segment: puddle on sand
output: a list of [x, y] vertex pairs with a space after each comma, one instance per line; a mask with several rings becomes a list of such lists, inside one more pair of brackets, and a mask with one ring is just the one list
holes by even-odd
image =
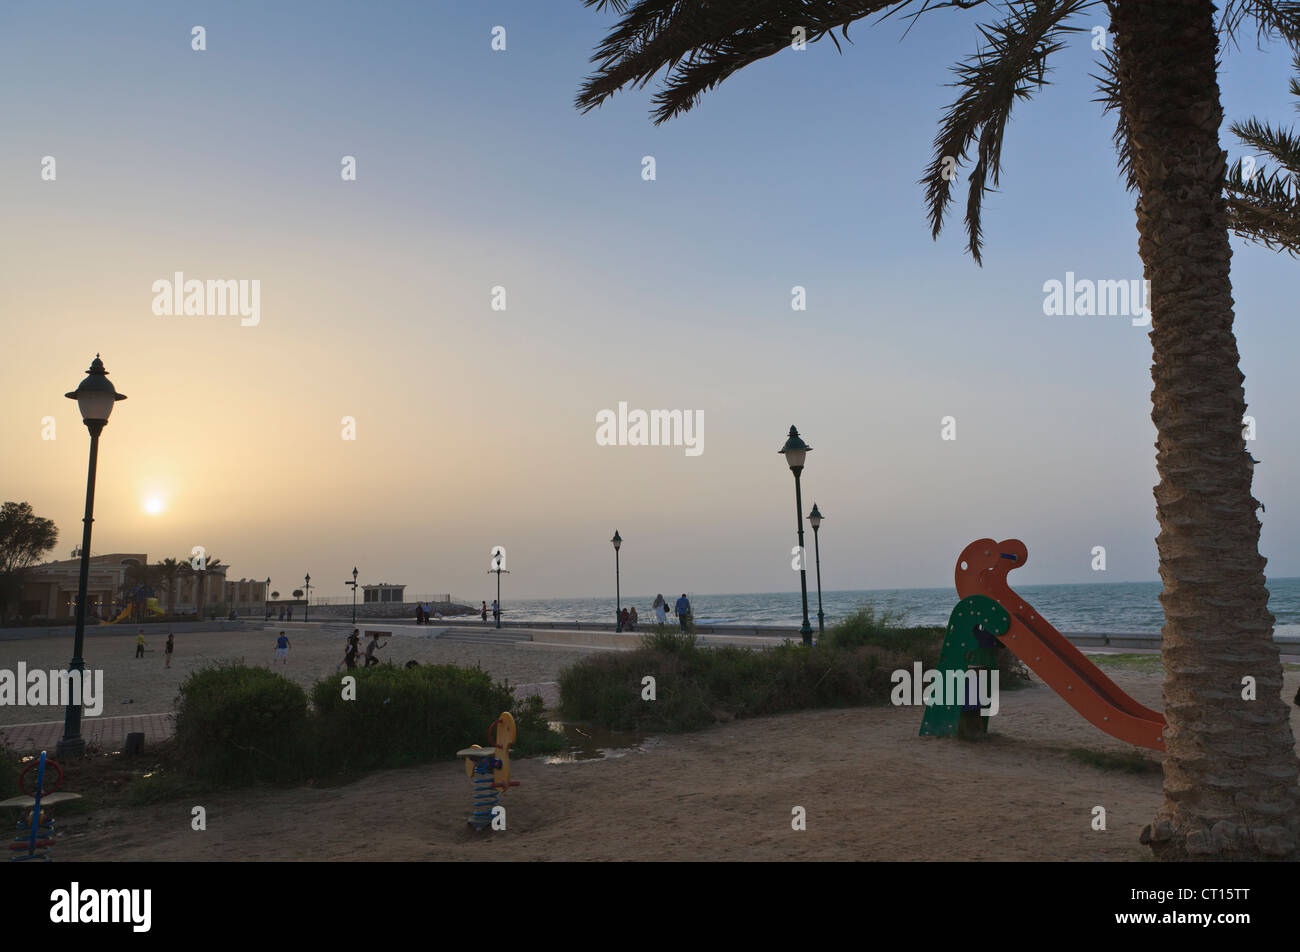
[[619, 758], [631, 753], [642, 753], [654, 745], [653, 740], [637, 733], [613, 731], [595, 726], [552, 721], [550, 726], [564, 734], [569, 743], [568, 750], [544, 757], [545, 764], [563, 764], [589, 760]]

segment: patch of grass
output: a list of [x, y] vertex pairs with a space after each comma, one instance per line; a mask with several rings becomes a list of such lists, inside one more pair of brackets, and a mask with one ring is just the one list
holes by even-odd
[[1107, 667], [1123, 670], [1156, 671], [1162, 669], [1162, 661], [1159, 653], [1151, 654], [1123, 653], [1125, 654], [1088, 654], [1089, 659], [1100, 667]]
[[1105, 751], [1087, 748], [1074, 747], [1067, 750], [1068, 756], [1074, 760], [1097, 769], [1134, 774], [1160, 773], [1162, 768], [1160, 763], [1148, 757], [1142, 750], [1129, 750], [1122, 752]]

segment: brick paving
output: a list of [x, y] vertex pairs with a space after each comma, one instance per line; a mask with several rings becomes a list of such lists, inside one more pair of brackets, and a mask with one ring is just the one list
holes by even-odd
[[[105, 751], [122, 750], [127, 733], [144, 732], [146, 745], [170, 737], [174, 732], [174, 714], [162, 714], [83, 718], [82, 735], [87, 744]], [[0, 727], [0, 732], [10, 747], [21, 753], [35, 752], [43, 749], [53, 752], [63, 734], [63, 720], [51, 721]]]

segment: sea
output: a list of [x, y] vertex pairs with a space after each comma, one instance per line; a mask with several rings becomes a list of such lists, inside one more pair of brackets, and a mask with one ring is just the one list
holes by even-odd
[[[1015, 590], [1059, 631], [1079, 633], [1126, 633], [1159, 635], [1164, 622], [1159, 582], [1015, 586]], [[938, 588], [826, 591], [821, 594], [827, 627], [864, 606], [900, 617], [903, 625], [945, 625], [957, 599], [952, 587]], [[798, 627], [802, 621], [800, 592], [786, 593], [708, 594], [687, 592], [698, 625], [752, 625]], [[613, 597], [599, 598], [555, 598], [512, 601], [502, 598], [506, 619], [513, 621], [558, 622], [612, 622], [615, 612]], [[1275, 617], [1275, 634], [1300, 638], [1300, 578], [1268, 579], [1269, 608]], [[653, 595], [624, 595], [622, 605], [636, 607], [642, 625], [654, 619]], [[809, 618], [814, 628], [817, 624], [816, 591], [809, 594]], [[663, 592], [671, 605], [682, 592]]]

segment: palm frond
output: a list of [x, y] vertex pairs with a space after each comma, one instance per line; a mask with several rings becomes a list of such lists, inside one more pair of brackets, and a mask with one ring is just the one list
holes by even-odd
[[838, 29], [846, 40], [848, 24], [871, 14], [910, 4], [911, 0], [648, 0], [585, 0], [586, 5], [602, 9], [608, 6], [624, 15], [600, 44], [591, 58], [598, 68], [583, 81], [574, 103], [583, 113], [597, 107], [621, 89], [644, 87], [659, 71], [667, 71], [660, 90], [653, 98], [652, 116], [657, 125], [695, 106], [703, 94], [743, 67], [791, 46], [794, 28], [803, 27], [810, 44]]
[[1000, 184], [1002, 139], [1013, 105], [1047, 85], [1047, 59], [1064, 46], [1063, 36], [1082, 30], [1064, 22], [1087, 8], [1097, 5], [1100, 0], [1021, 0], [1008, 4], [1007, 18], [998, 24], [979, 26], [984, 42], [974, 55], [954, 68], [958, 80], [951, 85], [963, 90], [945, 115], [934, 143], [935, 155], [921, 180], [926, 189], [928, 216], [934, 238], [940, 233], [956, 176], [952, 172], [966, 161], [973, 145], [977, 156], [971, 170], [965, 220], [969, 250], [976, 262], [981, 262], [982, 236], [981, 215], [983, 198]]
[[1248, 20], [1255, 25], [1257, 41], [1273, 38], [1282, 38], [1295, 47], [1300, 47], [1300, 3], [1295, 0], [1228, 0], [1223, 9], [1220, 19], [1220, 30], [1230, 42], [1237, 42], [1243, 26]]
[[[1245, 159], [1239, 160], [1229, 169], [1225, 182], [1225, 195], [1230, 217], [1230, 226], [1236, 235], [1272, 250], [1281, 250], [1300, 258], [1300, 135], [1294, 129], [1283, 130], [1251, 118], [1243, 122], [1233, 122], [1229, 129], [1247, 148], [1273, 160], [1277, 166], [1271, 170], [1257, 166], [1253, 156], [1249, 164]], [[1300, 97], [1300, 84], [1294, 76], [1289, 87], [1293, 95]], [[1294, 68], [1300, 75], [1300, 53], [1294, 59]]]

